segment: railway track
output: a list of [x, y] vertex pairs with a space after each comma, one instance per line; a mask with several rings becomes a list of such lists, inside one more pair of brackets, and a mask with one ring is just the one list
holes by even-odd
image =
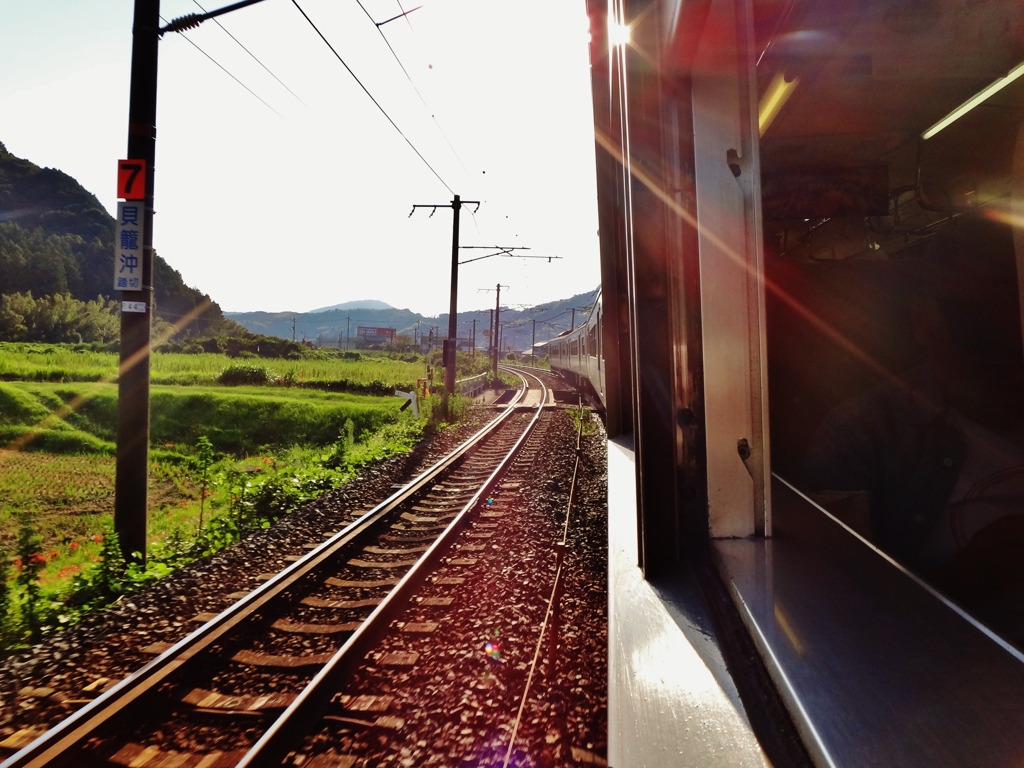
[[[510, 465], [539, 419], [548, 392], [535, 375], [520, 371], [525, 386], [506, 410], [450, 455], [267, 582], [12, 757], [1, 766], [80, 765], [189, 766], [277, 765], [326, 710], [350, 671], [363, 660], [422, 583], [441, 564], [472, 565], [474, 543], [460, 545], [459, 557], [446, 557], [455, 540], [470, 525], [472, 514]], [[497, 525], [483, 508], [465, 536], [483, 542]]]

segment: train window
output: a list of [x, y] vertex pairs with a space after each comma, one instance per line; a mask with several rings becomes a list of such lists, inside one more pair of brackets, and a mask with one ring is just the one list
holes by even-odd
[[[1024, 360], [1021, 289], [1024, 281], [1024, 6], [1017, 0], [900, 2], [713, 0], [692, 2], [609, 3], [613, 20], [629, 26], [630, 44], [611, 45], [594, 89], [602, 205], [603, 296], [612, 331], [601, 340], [608, 363], [609, 416], [633, 431], [638, 564], [651, 581], [679, 575], [672, 567], [709, 541], [716, 564], [816, 764], [1016, 764], [1024, 699]], [[619, 397], [632, 408], [624, 416], [613, 409]], [[1015, 702], [994, 712], [989, 702]]]
[[[1018, 266], [1024, 254], [1015, 245], [1016, 208], [1014, 166], [1020, 169], [1024, 81], [1015, 81], [944, 127], [941, 121], [1024, 59], [1009, 30], [1021, 28], [1020, 5], [997, 2], [967, 11], [955, 25], [940, 3], [922, 5], [920, 18], [894, 3], [886, 14], [843, 13], [843, 26], [825, 26], [824, 3], [810, 4], [795, 27], [821, 39], [810, 48], [783, 58], [778, 50], [757, 69], [763, 99], [786, 87], [785, 106], [761, 127], [762, 206], [766, 236], [767, 329], [773, 468], [863, 536], [1012, 641], [1024, 643], [1024, 421], [1024, 375]], [[957, 51], [955, 69], [941, 51]], [[862, 111], [870, 87], [871, 112]], [[858, 113], [856, 131], [846, 122]], [[841, 45], [826, 52], [825, 40]]]

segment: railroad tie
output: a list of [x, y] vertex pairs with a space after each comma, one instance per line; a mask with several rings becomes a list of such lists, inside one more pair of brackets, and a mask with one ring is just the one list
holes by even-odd
[[311, 624], [296, 622], [281, 619], [274, 622], [271, 626], [275, 629], [286, 632], [308, 634], [335, 634], [347, 632], [353, 632], [361, 626], [362, 622], [350, 622], [338, 624]]
[[245, 650], [241, 650], [232, 657], [233, 662], [252, 666], [286, 668], [298, 668], [306, 666], [324, 666], [333, 658], [333, 654], [315, 654], [303, 656], [278, 656]]
[[314, 596], [310, 596], [302, 599], [301, 604], [312, 607], [336, 609], [354, 609], [368, 607], [374, 607], [380, 604], [383, 598], [375, 598], [360, 600], [333, 600], [318, 598]]
[[380, 568], [384, 569], [410, 567], [416, 564], [419, 560], [407, 560], [391, 562], [373, 562], [360, 559], [352, 559], [347, 561], [347, 565], [355, 567], [366, 568]]
[[368, 546], [363, 548], [363, 552], [370, 554], [391, 555], [402, 555], [418, 553], [427, 551], [428, 546], [421, 546], [402, 548], [384, 548], [373, 546]]
[[163, 768], [173, 766], [177, 768], [225, 768], [236, 765], [246, 754], [246, 750], [237, 750], [228, 752], [216, 751], [203, 754], [197, 754], [160, 749], [152, 746], [145, 746], [135, 743], [128, 743], [110, 758], [110, 762], [116, 765], [130, 766], [132, 768]]
[[399, 580], [398, 578], [391, 578], [387, 579], [370, 581], [350, 580], [345, 580], [332, 577], [328, 577], [324, 582], [326, 585], [341, 588], [361, 588], [366, 589], [377, 588], [387, 586], [393, 586], [397, 584]]
[[293, 702], [297, 695], [293, 693], [276, 693], [260, 695], [228, 695], [201, 688], [195, 688], [183, 697], [181, 702], [205, 711], [242, 712], [258, 712], [273, 710], [285, 709]]

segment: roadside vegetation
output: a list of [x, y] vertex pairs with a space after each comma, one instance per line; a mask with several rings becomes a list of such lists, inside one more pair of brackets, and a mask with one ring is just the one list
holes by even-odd
[[[153, 355], [153, 381], [178, 381], [153, 385], [151, 393], [151, 463], [146, 567], [124, 561], [112, 528], [117, 389], [111, 378], [116, 369], [116, 355], [75, 345], [0, 344], [0, 648], [18, 648], [77, 620], [81, 615], [142, 587], [190, 561], [210, 555], [356, 476], [366, 465], [411, 449], [428, 431], [446, 428], [465, 412], [468, 403], [456, 396], [444, 414], [437, 393], [421, 399], [421, 418], [399, 410], [403, 400], [393, 396], [394, 389], [412, 390], [425, 375], [427, 360], [355, 353], [299, 359], [249, 359], [209, 353]], [[460, 378], [483, 365], [484, 355], [460, 362]], [[444, 371], [430, 360], [438, 383]]]

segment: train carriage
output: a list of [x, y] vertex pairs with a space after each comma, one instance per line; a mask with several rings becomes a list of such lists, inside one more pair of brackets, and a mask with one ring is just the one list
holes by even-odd
[[1024, 257], [1024, 7], [1014, 1], [914, 0], [589, 0], [603, 297], [589, 321], [551, 343], [551, 366], [593, 385], [603, 405], [609, 434], [610, 594], [609, 765], [1019, 765], [1024, 759], [1024, 473], [1024, 355], [1021, 350], [1021, 291]]

